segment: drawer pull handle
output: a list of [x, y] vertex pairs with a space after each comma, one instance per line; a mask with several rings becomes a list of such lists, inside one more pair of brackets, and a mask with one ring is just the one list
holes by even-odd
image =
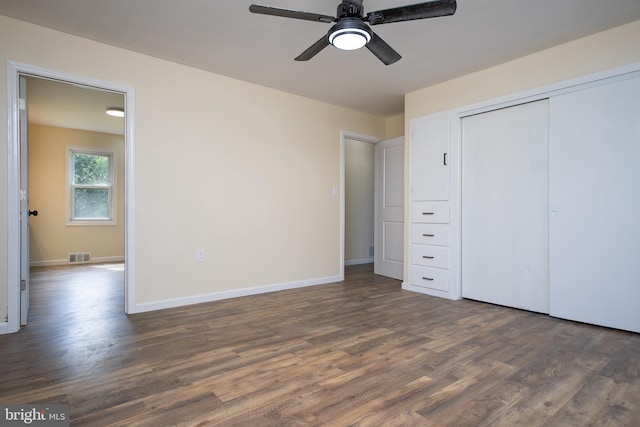
[[432, 281], [435, 279], [427, 277], [422, 277], [423, 280]]
[[433, 237], [436, 235], [432, 234], [422, 234], [424, 238], [425, 237]]
[[432, 212], [424, 212], [421, 214], [426, 215], [434, 215], [434, 213]]
[[432, 256], [428, 256], [424, 255], [426, 256], [422, 256], [422, 258], [427, 259], [433, 259], [436, 257]]

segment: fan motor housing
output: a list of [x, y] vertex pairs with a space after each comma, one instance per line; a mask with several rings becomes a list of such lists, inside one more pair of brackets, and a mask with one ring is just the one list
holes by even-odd
[[350, 17], [357, 17], [361, 18], [363, 13], [363, 7], [362, 0], [343, 0], [341, 4], [338, 5], [337, 10], [336, 16], [339, 18]]

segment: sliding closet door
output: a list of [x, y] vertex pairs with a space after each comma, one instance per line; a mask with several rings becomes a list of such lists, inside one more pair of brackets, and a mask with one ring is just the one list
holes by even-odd
[[550, 261], [551, 299], [550, 314], [558, 317], [640, 332], [640, 78], [629, 79], [555, 97], [551, 100], [550, 157]]
[[462, 249], [462, 296], [467, 298], [545, 313], [549, 312], [548, 215], [548, 99], [493, 111], [464, 118], [462, 125], [462, 227], [461, 231]]

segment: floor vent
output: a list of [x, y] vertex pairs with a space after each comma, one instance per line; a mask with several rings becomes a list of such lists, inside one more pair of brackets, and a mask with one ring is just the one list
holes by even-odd
[[86, 263], [90, 262], [91, 258], [91, 254], [89, 253], [70, 253], [68, 258], [68, 262], [71, 264], [82, 263]]

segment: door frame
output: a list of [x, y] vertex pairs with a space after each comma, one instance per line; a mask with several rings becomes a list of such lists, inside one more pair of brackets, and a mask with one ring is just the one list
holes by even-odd
[[20, 160], [19, 115], [19, 77], [22, 75], [81, 85], [123, 94], [125, 98], [125, 241], [125, 289], [124, 296], [125, 302], [124, 313], [129, 314], [135, 312], [135, 234], [135, 145], [134, 141], [135, 105], [134, 100], [135, 92], [133, 87], [92, 78], [11, 61], [7, 62], [8, 158], [8, 250], [7, 256], [8, 276], [8, 312], [6, 328], [0, 329], [0, 334], [17, 332], [20, 328], [20, 252], [11, 248], [20, 248]]
[[[344, 280], [345, 260], [344, 262], [345, 250], [345, 211], [346, 207], [345, 192], [345, 174], [346, 170], [345, 157], [345, 140], [348, 139], [374, 144], [374, 145], [383, 140], [382, 138], [358, 133], [354, 132], [341, 130], [340, 135], [340, 243], [339, 264], [340, 280]], [[377, 251], [374, 245], [374, 253]]]

